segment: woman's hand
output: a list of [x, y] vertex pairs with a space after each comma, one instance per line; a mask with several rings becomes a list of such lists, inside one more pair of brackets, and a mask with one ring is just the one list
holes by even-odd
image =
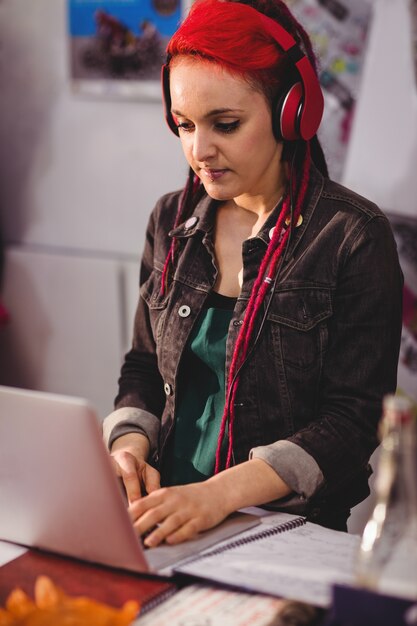
[[149, 444], [148, 440], [145, 436], [135, 433], [131, 433], [118, 438], [114, 443], [111, 450], [111, 459], [116, 475], [122, 479], [126, 492], [129, 504], [154, 491], [160, 489], [160, 475], [158, 471], [146, 462], [149, 452]]
[[196, 483], [159, 489], [146, 497], [132, 503], [128, 509], [135, 529], [139, 536], [151, 531], [144, 541], [145, 545], [153, 547], [164, 541], [170, 544], [176, 544], [192, 538], [200, 532], [208, 529], [220, 523], [231, 512], [226, 505], [226, 499], [218, 492], [217, 486], [208, 481]]
[[243, 507], [260, 505], [285, 496], [292, 492], [289, 487], [266, 462], [260, 459], [253, 459], [221, 472], [204, 482], [154, 490], [150, 495], [133, 502], [128, 509], [135, 529], [139, 536], [149, 533], [144, 541], [145, 545], [153, 547], [164, 541], [170, 544], [175, 544], [192, 538], [200, 532], [217, 525], [231, 513]]

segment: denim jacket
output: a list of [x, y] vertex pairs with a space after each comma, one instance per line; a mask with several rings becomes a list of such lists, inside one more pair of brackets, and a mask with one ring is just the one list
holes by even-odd
[[[240, 463], [255, 455], [269, 463], [293, 490], [291, 497], [276, 502], [279, 508], [303, 513], [311, 520], [330, 525], [327, 520], [334, 514], [347, 518], [350, 508], [368, 495], [369, 458], [378, 443], [376, 434], [383, 395], [395, 391], [401, 326], [402, 277], [395, 244], [387, 218], [374, 204], [336, 183], [326, 179], [313, 167], [301, 224], [295, 228], [277, 280], [260, 317], [264, 317], [257, 342], [241, 372], [235, 404], [234, 463]], [[135, 321], [132, 350], [127, 354], [122, 369], [114, 412], [105, 420], [104, 429], [109, 445], [120, 435], [130, 432], [143, 432], [150, 440], [154, 464], [160, 464], [175, 422], [175, 414], [182, 383], [181, 358], [190, 333], [218, 276], [213, 243], [216, 203], [205, 194], [197, 204], [192, 217], [172, 231], [180, 193], [171, 193], [161, 198], [150, 217], [142, 263], [140, 295]], [[243, 284], [229, 328], [226, 350], [226, 373], [229, 369], [235, 344], [257, 273], [279, 211], [277, 206], [257, 235], [243, 242]], [[177, 237], [182, 250], [167, 293], [161, 294], [161, 275], [173, 234]]]

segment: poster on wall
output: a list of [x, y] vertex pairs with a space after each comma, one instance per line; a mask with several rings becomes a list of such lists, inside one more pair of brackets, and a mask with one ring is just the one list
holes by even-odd
[[341, 181], [355, 106], [359, 93], [362, 70], [366, 52], [366, 48], [373, 12], [373, 0], [287, 0], [287, 3], [298, 20], [306, 29], [312, 40], [314, 50], [318, 58], [319, 74], [325, 98], [325, 110], [319, 134], [328, 162], [331, 178]]
[[110, 95], [135, 98], [160, 98], [160, 70], [165, 58], [165, 50], [168, 40], [178, 27], [188, 7], [184, 0], [67, 0], [69, 49], [71, 83], [74, 90], [78, 92], [98, 95]]
[[397, 244], [401, 266], [404, 276], [403, 307], [403, 323], [398, 374], [398, 391], [412, 399], [417, 409], [417, 219], [387, 213], [392, 227]]

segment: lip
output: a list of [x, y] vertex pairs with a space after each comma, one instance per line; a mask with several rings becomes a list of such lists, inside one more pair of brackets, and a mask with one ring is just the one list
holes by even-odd
[[216, 169], [202, 168], [202, 170], [207, 177], [213, 182], [217, 180], [223, 176], [228, 170], [226, 169]]

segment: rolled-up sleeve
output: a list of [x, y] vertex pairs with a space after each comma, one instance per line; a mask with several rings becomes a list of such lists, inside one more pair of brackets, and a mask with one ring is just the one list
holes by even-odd
[[150, 454], [153, 455], [157, 448], [160, 423], [159, 419], [154, 415], [147, 411], [133, 407], [124, 407], [114, 411], [106, 417], [103, 423], [103, 435], [104, 441], [109, 450], [116, 439], [124, 435], [132, 433], [137, 433], [146, 436], [150, 444]]
[[293, 491], [304, 498], [311, 498], [317, 490], [323, 483], [324, 478], [319, 466], [312, 456], [307, 453], [299, 446], [289, 441], [281, 440], [269, 445], [253, 448], [250, 452], [250, 458], [257, 458], [264, 461], [273, 468], [276, 472]]

